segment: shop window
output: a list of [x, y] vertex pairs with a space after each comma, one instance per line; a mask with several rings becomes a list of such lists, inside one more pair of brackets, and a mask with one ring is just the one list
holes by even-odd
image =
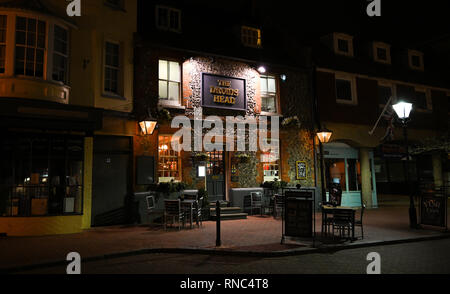
[[172, 149], [171, 143], [172, 135], [160, 135], [158, 138], [158, 172], [159, 182], [169, 182], [172, 180], [181, 180], [180, 171], [181, 171], [180, 160], [179, 152]]
[[334, 36], [334, 49], [335, 53], [342, 55], [353, 57], [353, 37], [349, 35], [345, 34], [335, 33]]
[[260, 48], [262, 45], [261, 34], [261, 30], [259, 29], [246, 26], [242, 26], [241, 29], [241, 40], [243, 45], [247, 47]]
[[59, 81], [67, 84], [68, 66], [68, 31], [60, 26], [54, 25], [54, 39], [53, 62], [52, 79], [55, 81]]
[[104, 92], [119, 95], [119, 85], [120, 63], [120, 57], [119, 52], [120, 48], [119, 44], [110, 42], [105, 42], [104, 52], [105, 56], [104, 63]]
[[7, 23], [7, 16], [3, 15], [0, 15], [0, 74], [1, 74], [5, 73], [5, 69], [6, 51], [6, 43]]
[[16, 37], [15, 60], [15, 74], [20, 75], [43, 78], [44, 70], [44, 55], [46, 48], [46, 23], [34, 18], [16, 17]]
[[357, 104], [355, 81], [353, 77], [349, 76], [341, 76], [337, 75], [336, 78], [335, 82], [336, 92], [336, 100], [338, 103], [351, 104]]
[[181, 67], [180, 63], [172, 61], [164, 60], [159, 60], [159, 101], [163, 103], [173, 104], [178, 105], [180, 104], [181, 86]]
[[35, 216], [47, 216], [81, 214], [82, 210], [84, 142], [83, 137], [69, 137], [49, 136], [29, 137], [21, 135], [17, 137], [7, 136], [1, 142], [2, 154], [9, 154], [8, 159], [2, 163], [2, 175], [0, 179], [0, 216], [18, 216], [22, 217]]
[[166, 30], [176, 32], [181, 32], [181, 10], [168, 7], [160, 6], [156, 6], [156, 27], [161, 30]]
[[377, 62], [389, 64], [391, 64], [390, 46], [388, 44], [380, 42], [374, 42], [373, 45], [374, 60]]
[[277, 95], [276, 78], [273, 76], [269, 76], [261, 75], [260, 79], [261, 83], [261, 111], [266, 112], [272, 113], [276, 113], [277, 111]]
[[413, 50], [408, 50], [408, 56], [409, 66], [411, 69], [418, 70], [424, 70], [423, 53], [419, 51]]

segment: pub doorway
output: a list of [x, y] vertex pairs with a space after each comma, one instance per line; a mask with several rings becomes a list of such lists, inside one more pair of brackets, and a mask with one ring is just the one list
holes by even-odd
[[214, 202], [218, 200], [225, 200], [225, 153], [222, 151], [214, 151], [208, 152], [207, 173], [206, 182], [206, 186], [208, 193], [208, 197], [210, 202]]

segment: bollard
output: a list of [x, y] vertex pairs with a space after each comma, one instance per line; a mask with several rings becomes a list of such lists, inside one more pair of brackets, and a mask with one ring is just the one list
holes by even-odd
[[216, 203], [216, 245], [217, 247], [221, 246], [221, 235], [220, 230], [221, 212], [220, 203], [218, 200]]

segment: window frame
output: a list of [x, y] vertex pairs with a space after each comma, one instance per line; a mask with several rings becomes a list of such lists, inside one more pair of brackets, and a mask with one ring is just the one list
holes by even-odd
[[[260, 77], [260, 91], [261, 111], [261, 115], [269, 115], [278, 114], [279, 112], [279, 82], [278, 77], [277, 75], [265, 74], [261, 74]], [[267, 78], [273, 78], [275, 81], [275, 90], [274, 94], [275, 104], [275, 112], [271, 112], [265, 111], [262, 110], [263, 100], [263, 92], [261, 89], [261, 81], [264, 76], [265, 77], [267, 81]], [[267, 93], [272, 93], [270, 92], [264, 92]]]
[[[341, 104], [353, 105], [357, 105], [358, 103], [357, 95], [356, 80], [355, 76], [351, 75], [337, 74], [335, 74], [335, 97], [336, 103]], [[337, 80], [345, 80], [350, 82], [351, 88], [351, 94], [352, 98], [351, 102], [350, 100], [339, 99], [337, 95]]]
[[[377, 80], [377, 90], [378, 92], [378, 87], [383, 87], [390, 88], [391, 90], [391, 94], [393, 97], [397, 97], [397, 89], [396, 84], [392, 82], [384, 81]], [[385, 105], [386, 104], [382, 104], [378, 103], [380, 107], [384, 107]], [[378, 95], [377, 94], [377, 99], [379, 99]]]
[[[408, 49], [408, 62], [410, 69], [422, 71], [424, 71], [424, 58], [423, 60], [424, 55], [422, 51]], [[415, 66], [412, 61], [413, 56], [414, 57], [419, 57], [420, 64], [419, 66]]]
[[[156, 5], [155, 8], [155, 25], [157, 29], [164, 31], [168, 31], [172, 32], [181, 33], [182, 31], [182, 26], [181, 22], [182, 18], [181, 13], [182, 13], [181, 9], [174, 8], [169, 6], [161, 5]], [[168, 16], [167, 21], [168, 21], [167, 26], [163, 26], [159, 24], [159, 9], [167, 9], [167, 14]], [[175, 11], [178, 15], [178, 28], [171, 28], [170, 22], [171, 20], [170, 13]]]
[[[253, 27], [243, 25], [242, 27], [241, 25], [241, 42], [245, 47], [258, 48], [262, 48], [262, 34], [261, 29]], [[257, 35], [256, 44], [254, 44], [247, 42], [244, 41], [244, 36], [246, 36], [246, 34], [243, 33], [245, 32], [249, 32], [251, 31], [256, 32]], [[247, 38], [245, 39], [248, 41], [250, 39], [247, 33]]]
[[416, 92], [420, 92], [425, 94], [426, 104], [426, 109], [420, 108], [414, 105], [413, 106], [414, 111], [423, 112], [430, 112], [433, 110], [432, 105], [432, 100], [431, 93], [430, 89], [423, 87], [416, 86], [415, 88], [414, 86], [414, 95], [416, 95]]
[[[388, 44], [383, 42], [373, 42], [373, 53], [374, 61], [379, 62], [377, 63], [391, 64], [391, 56], [390, 47], [392, 47]], [[379, 58], [377, 49], [382, 49], [386, 50], [386, 60]]]
[[[124, 99], [123, 94], [123, 66], [122, 49], [123, 47], [120, 41], [109, 39], [105, 39], [103, 42], [103, 49], [102, 47], [103, 52], [102, 73], [102, 97]], [[117, 89], [117, 93], [115, 92], [108, 91], [105, 89], [106, 71], [107, 66], [106, 63], [106, 43], [110, 43], [118, 46], [118, 60], [119, 64], [117, 70], [118, 70]]]
[[[168, 137], [170, 138], [168, 146], [168, 150], [172, 150], [171, 143], [170, 143], [174, 135], [175, 134], [158, 134], [157, 143], [158, 148], [157, 157], [157, 167], [156, 171], [158, 180], [158, 183], [174, 181], [177, 182], [181, 182], [182, 180], [182, 160], [181, 151], [177, 152], [176, 156], [161, 156], [160, 153], [159, 148], [161, 143], [161, 137]], [[161, 170], [159, 169], [160, 161], [163, 158], [174, 158], [176, 157], [177, 165], [178, 178], [176, 177], [160, 177], [160, 171], [164, 172], [166, 171], [165, 169]], [[161, 178], [163, 178], [162, 182]], [[170, 169], [169, 172], [171, 172]], [[172, 151], [175, 152], [177, 151]]]
[[[353, 36], [347, 34], [341, 33], [335, 33], [333, 34], [334, 52], [337, 54], [350, 57], [354, 57], [354, 55]], [[339, 50], [339, 40], [343, 40], [347, 42], [348, 44], [348, 52]]]
[[[70, 80], [69, 73], [70, 75], [70, 58], [71, 54], [70, 47], [70, 37], [71, 37], [69, 28], [66, 26], [56, 23], [52, 23], [52, 25], [51, 25], [53, 29], [51, 36], [49, 36], [49, 48], [53, 48], [48, 52], [52, 55], [48, 60], [47, 66], [49, 70], [48, 75], [49, 73], [50, 80], [56, 83], [60, 83], [66, 85], [68, 85]], [[57, 54], [66, 58], [67, 59], [66, 70], [66, 80], [65, 82], [53, 79], [54, 59], [54, 55]], [[55, 30], [56, 26], [57, 26], [63, 29], [67, 32], [67, 49], [66, 47], [67, 53], [65, 57], [62, 53], [55, 51], [54, 49], [55, 39]]]
[[[280, 181], [282, 177], [281, 172], [282, 172], [281, 163], [282, 165], [281, 156], [280, 140], [278, 139], [278, 149], [278, 159], [275, 161], [264, 161], [264, 156], [270, 156], [271, 152], [261, 152], [260, 154], [260, 158], [259, 158], [262, 165], [263, 173], [263, 182], [270, 181], [274, 181], [275, 177], [276, 178]], [[276, 165], [278, 169], [276, 169], [278, 176], [267, 176], [267, 179], [265, 175], [265, 170], [264, 168], [266, 164], [271, 166], [275, 166]], [[275, 141], [275, 139], [267, 139], [270, 141], [267, 143], [272, 143], [271, 140]]]
[[[180, 106], [181, 108], [182, 98], [183, 76], [183, 63], [179, 61], [174, 59], [166, 58], [160, 57], [162, 58], [158, 58], [158, 104], [162, 105], [163, 106]], [[159, 96], [159, 85], [160, 81], [168, 82], [167, 83], [167, 95], [169, 95], [169, 83], [171, 82], [176, 83], [174, 82], [178, 83], [178, 100], [161, 99]], [[170, 80], [170, 62], [174, 62], [178, 64], [180, 73], [179, 82], [174, 81]], [[159, 65], [160, 61], [166, 61], [167, 63], [167, 80], [161, 79], [160, 80], [159, 73]]]

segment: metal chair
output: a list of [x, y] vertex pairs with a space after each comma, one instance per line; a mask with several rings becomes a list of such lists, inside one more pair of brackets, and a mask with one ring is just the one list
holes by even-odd
[[260, 192], [251, 192], [251, 213], [253, 216], [253, 210], [257, 209], [257, 211], [258, 209], [261, 215], [262, 213], [262, 208], [263, 204], [262, 193]]
[[150, 223], [150, 215], [153, 211], [155, 209], [155, 205], [154, 196], [148, 196], [146, 197], [147, 211], [147, 221], [149, 225]]
[[181, 222], [183, 222], [183, 226], [184, 226], [185, 216], [181, 208], [180, 200], [179, 199], [177, 200], [164, 200], [165, 209], [164, 214], [164, 228], [166, 231], [167, 227], [167, 219], [170, 218], [172, 219], [172, 226], [177, 220], [178, 224], [178, 228], [180, 231], [181, 227]]
[[319, 206], [322, 212], [322, 236], [323, 234], [327, 235], [330, 231], [331, 226], [332, 228], [333, 222], [333, 216], [328, 216], [328, 213], [326, 213], [324, 208], [323, 207], [324, 205], [328, 205], [327, 201], [322, 203], [319, 203]]
[[280, 216], [280, 214], [283, 218], [282, 214], [284, 209], [284, 197], [283, 195], [275, 194], [274, 199], [274, 218], [276, 218]]
[[350, 239], [351, 231], [353, 228], [353, 211], [349, 210], [334, 209], [333, 212], [333, 219], [332, 223], [333, 231], [338, 230], [339, 232], [339, 236], [344, 238], [347, 232], [348, 234], [346, 239]]
[[203, 197], [200, 197], [200, 199], [198, 199], [198, 195], [196, 194], [185, 194], [183, 195], [185, 200], [194, 200], [198, 201], [194, 204], [193, 211], [193, 216], [196, 222], [198, 227], [200, 227], [201, 224], [202, 226], [202, 211]]
[[358, 226], [362, 227], [361, 228], [361, 233], [362, 239], [364, 238], [363, 221], [363, 215], [366, 208], [366, 206], [364, 202], [363, 201], [361, 209], [360, 216], [359, 220], [355, 220], [355, 224], [354, 222], [355, 227]]

